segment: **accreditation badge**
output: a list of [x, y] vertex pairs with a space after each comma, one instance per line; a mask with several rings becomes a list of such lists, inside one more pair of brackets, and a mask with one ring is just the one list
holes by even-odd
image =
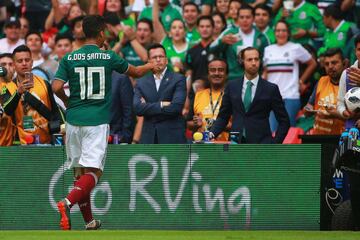
[[300, 13], [299, 18], [299, 19], [303, 20], [306, 19], [306, 12], [304, 11]]
[[27, 131], [33, 131], [35, 130], [34, 126], [34, 122], [32, 116], [26, 116], [28, 115], [24, 116], [23, 117], [23, 129]]
[[340, 41], [342, 41], [344, 38], [344, 34], [345, 33], [341, 32], [337, 35], [337, 40]]

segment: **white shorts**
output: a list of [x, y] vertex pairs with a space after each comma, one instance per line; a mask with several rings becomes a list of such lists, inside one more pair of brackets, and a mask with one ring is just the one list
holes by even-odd
[[107, 150], [109, 131], [109, 124], [104, 124], [96, 126], [74, 126], [68, 123], [66, 125], [66, 146], [67, 158], [70, 163], [69, 168], [78, 167], [86, 167], [99, 169], [103, 171], [104, 168]]

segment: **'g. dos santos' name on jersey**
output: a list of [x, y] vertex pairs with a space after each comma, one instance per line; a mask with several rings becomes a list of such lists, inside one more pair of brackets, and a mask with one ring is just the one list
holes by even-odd
[[85, 60], [107, 60], [111, 58], [110, 54], [108, 53], [86, 53], [88, 54], [82, 53], [76, 53], [68, 55], [67, 60], [80, 60], [78, 61]]

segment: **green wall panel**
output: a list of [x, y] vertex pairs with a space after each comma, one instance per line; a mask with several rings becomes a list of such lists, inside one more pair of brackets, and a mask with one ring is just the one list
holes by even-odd
[[[101, 219], [105, 229], [293, 229], [318, 230], [320, 218], [320, 173], [321, 145], [197, 145], [110, 145], [103, 176], [91, 195], [95, 217]], [[55, 203], [64, 196], [72, 188], [72, 171], [66, 169], [65, 153], [63, 147], [12, 147], [0, 149], [0, 185], [0, 229], [58, 229], [58, 216]], [[83, 222], [79, 211], [76, 206], [72, 211], [72, 221], [74, 229], [83, 229]]]

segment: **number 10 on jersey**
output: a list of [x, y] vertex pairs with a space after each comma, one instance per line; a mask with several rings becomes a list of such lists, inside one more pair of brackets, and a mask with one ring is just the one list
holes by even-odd
[[[75, 73], [79, 73], [80, 92], [80, 96], [81, 100], [90, 99], [104, 99], [105, 95], [105, 68], [103, 67], [75, 67], [74, 69]], [[99, 76], [99, 85], [98, 87], [96, 86], [96, 82], [94, 82], [94, 76], [95, 74]], [[99, 93], [94, 93], [94, 87], [99, 89]]]

